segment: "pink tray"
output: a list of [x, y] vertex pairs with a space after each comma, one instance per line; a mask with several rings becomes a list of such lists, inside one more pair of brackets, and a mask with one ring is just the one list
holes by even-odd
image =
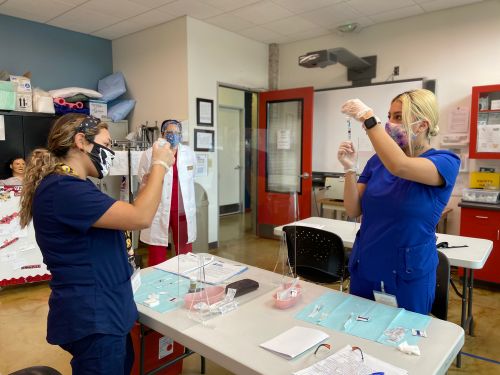
[[282, 300], [278, 300], [277, 297], [278, 292], [280, 292], [289, 288], [291, 284], [292, 283], [288, 283], [283, 287], [278, 290], [278, 291], [273, 294], [274, 304], [275, 307], [281, 309], [285, 309], [294, 306], [301, 297], [302, 293], [301, 285], [299, 284], [296, 285], [295, 288], [297, 291], [297, 296], [288, 298], [289, 299]]
[[209, 305], [213, 304], [223, 299], [225, 295], [225, 286], [208, 286], [203, 290], [199, 292], [191, 293], [186, 294], [184, 298], [184, 307], [190, 309], [188, 308], [194, 307], [197, 303], [201, 302], [205, 302]]

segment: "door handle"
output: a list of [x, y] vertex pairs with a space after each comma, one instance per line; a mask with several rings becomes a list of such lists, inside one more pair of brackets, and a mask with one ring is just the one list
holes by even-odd
[[298, 176], [301, 178], [306, 179], [308, 179], [310, 176], [310, 174], [306, 172]]
[[476, 215], [475, 217], [479, 219], [488, 219], [488, 217], [486, 216], [482, 216]]
[[497, 229], [497, 241], [500, 240], [500, 229]]
[[242, 168], [240, 167], [242, 166], [238, 165], [233, 168], [236, 170], [238, 170]]

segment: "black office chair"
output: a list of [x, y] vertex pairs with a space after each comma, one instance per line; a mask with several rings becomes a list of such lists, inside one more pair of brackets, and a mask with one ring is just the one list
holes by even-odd
[[449, 287], [450, 281], [450, 264], [448, 259], [445, 254], [438, 250], [438, 256], [439, 262], [436, 273], [436, 282], [435, 299], [431, 310], [431, 314], [437, 318], [443, 320], [447, 320], [448, 316]]
[[345, 257], [343, 241], [337, 234], [319, 229], [310, 227], [289, 225], [282, 228], [285, 233], [290, 264], [296, 274], [308, 280], [319, 283], [332, 283], [340, 281], [340, 289], [342, 292], [344, 278], [345, 264]]

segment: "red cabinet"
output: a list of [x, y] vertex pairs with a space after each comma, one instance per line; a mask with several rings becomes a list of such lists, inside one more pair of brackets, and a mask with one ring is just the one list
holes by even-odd
[[474, 159], [500, 159], [500, 85], [490, 85], [486, 86], [477, 86], [472, 88], [470, 130], [469, 158]]
[[466, 208], [462, 206], [461, 211], [460, 235], [470, 237], [489, 239], [493, 242], [493, 248], [484, 266], [481, 270], [474, 270], [474, 279], [497, 283], [500, 283], [500, 211], [472, 208]]

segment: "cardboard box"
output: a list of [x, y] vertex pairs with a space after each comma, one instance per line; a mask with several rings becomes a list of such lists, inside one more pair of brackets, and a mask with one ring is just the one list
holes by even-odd
[[480, 172], [471, 172], [470, 175], [470, 188], [476, 189], [480, 188], [493, 189], [500, 189], [500, 173]]
[[16, 97], [15, 86], [12, 82], [4, 81], [0, 81], [0, 110], [15, 110], [16, 106]]
[[107, 117], [107, 103], [103, 101], [93, 100], [89, 100], [89, 105], [90, 115], [96, 117], [100, 119]]

